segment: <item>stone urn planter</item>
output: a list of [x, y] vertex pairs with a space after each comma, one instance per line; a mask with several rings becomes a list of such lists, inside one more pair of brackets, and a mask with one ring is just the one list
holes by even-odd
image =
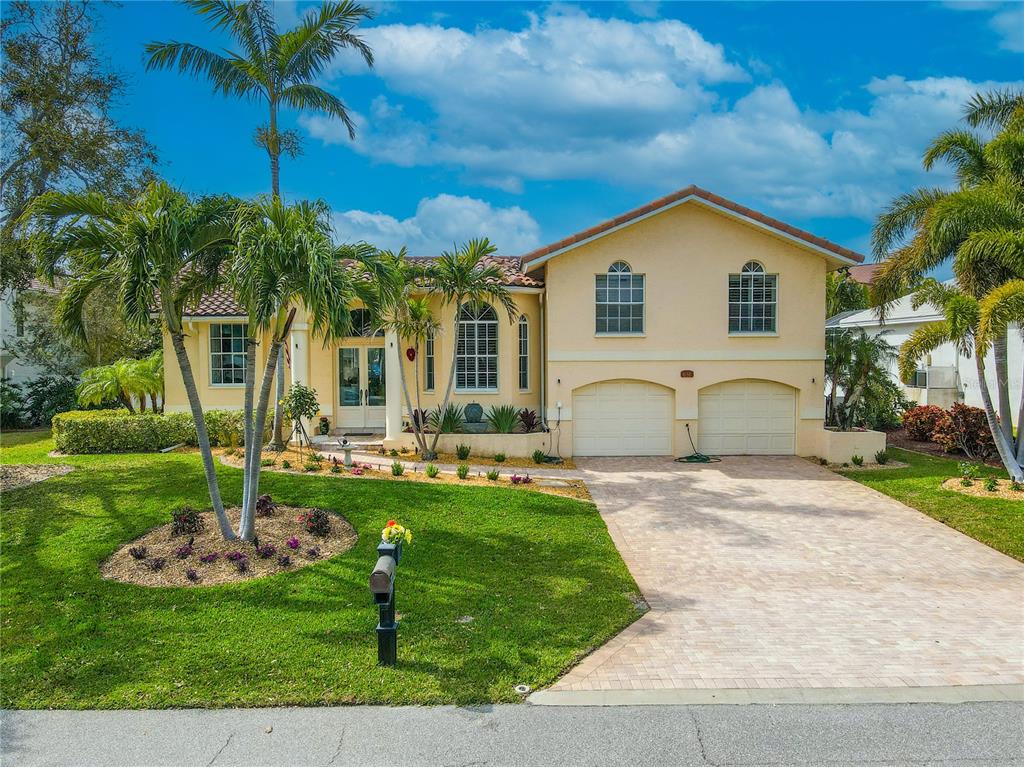
[[480, 423], [483, 415], [483, 408], [479, 403], [470, 403], [465, 406], [464, 415], [466, 423], [475, 424]]

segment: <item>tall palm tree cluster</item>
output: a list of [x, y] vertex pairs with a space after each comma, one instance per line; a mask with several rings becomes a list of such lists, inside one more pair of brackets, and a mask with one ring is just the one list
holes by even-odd
[[[923, 357], [942, 344], [951, 343], [965, 356], [974, 357], [986, 417], [1000, 458], [1012, 478], [1024, 482], [1024, 395], [1016, 406], [1010, 399], [1009, 376], [1024, 376], [1024, 371], [1008, 369], [1007, 349], [1009, 334], [1024, 328], [1024, 91], [978, 93], [964, 108], [966, 127], [949, 130], [936, 137], [923, 156], [926, 171], [943, 162], [955, 172], [956, 185], [954, 189], [922, 188], [897, 197], [877, 221], [872, 236], [874, 253], [884, 262], [875, 279], [872, 296], [884, 317], [885, 307], [915, 286], [914, 307], [929, 304], [942, 314], [943, 320], [924, 325], [903, 345], [900, 355], [900, 373], [908, 377]], [[929, 271], [950, 263], [955, 280], [943, 285], [925, 277]], [[991, 370], [985, 360], [992, 351]]]

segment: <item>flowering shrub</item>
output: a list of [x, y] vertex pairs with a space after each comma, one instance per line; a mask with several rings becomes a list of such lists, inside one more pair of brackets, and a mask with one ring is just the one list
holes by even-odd
[[248, 557], [243, 556], [243, 557], [234, 561], [236, 569], [239, 573], [245, 573], [249, 572], [250, 568], [250, 563]]
[[365, 470], [370, 470], [374, 467], [372, 465], [368, 463], [364, 463], [361, 468]]
[[270, 494], [263, 494], [258, 497], [255, 504], [255, 512], [257, 516], [264, 517], [273, 516], [276, 512], [277, 506]]
[[145, 559], [148, 554], [148, 548], [145, 546], [140, 545], [129, 548], [129, 553], [133, 559], [137, 560], [141, 560]]
[[320, 549], [315, 546], [308, 549], [306, 553], [308, 558], [312, 559], [316, 559], [320, 557]]
[[927, 441], [931, 439], [936, 426], [945, 415], [945, 411], [940, 407], [932, 405], [924, 405], [911, 408], [902, 415], [902, 422], [907, 434], [911, 439], [919, 441]]
[[282, 554], [277, 557], [277, 562], [280, 567], [289, 567], [292, 563], [292, 559], [290, 555], [286, 554]]
[[192, 582], [198, 582], [200, 579], [198, 572], [193, 568], [187, 568], [185, 571], [185, 575], [188, 580]]
[[286, 543], [289, 549], [293, 550], [297, 550], [300, 545], [300, 540], [296, 537], [290, 537]]
[[204, 526], [204, 520], [197, 510], [186, 506], [172, 513], [172, 535], [193, 534], [201, 531]]
[[361, 467], [357, 466], [353, 468], [351, 473], [356, 476], [362, 476], [364, 473], [364, 469]]
[[972, 485], [974, 480], [978, 478], [980, 472], [978, 466], [970, 462], [965, 461], [961, 461], [958, 465], [959, 472], [961, 477], [961, 485], [966, 487]]
[[512, 474], [510, 480], [513, 485], [528, 484], [532, 482], [532, 478], [528, 475], [524, 475]]
[[947, 452], [960, 450], [969, 457], [983, 459], [992, 454], [995, 448], [984, 410], [959, 403], [955, 403], [937, 424], [931, 438]]
[[216, 561], [219, 557], [219, 552], [212, 552], [207, 554], [200, 556], [199, 561], [205, 564], [210, 564]]
[[193, 547], [190, 545], [185, 545], [176, 549], [175, 554], [178, 559], [185, 559], [189, 557], [193, 552]]
[[256, 552], [261, 559], [267, 559], [274, 556], [276, 554], [277, 550], [275, 546], [268, 544], [257, 547]]
[[299, 516], [298, 520], [303, 523], [306, 531], [314, 535], [322, 537], [328, 535], [331, 530], [330, 516], [324, 509], [316, 508]]
[[411, 543], [412, 537], [411, 531], [400, 525], [393, 519], [388, 521], [385, 527], [382, 531], [382, 541], [391, 544], [396, 544], [403, 541], [407, 543]]
[[237, 550], [229, 552], [226, 556], [226, 559], [232, 562], [237, 562], [247, 558], [245, 554], [240, 551]]

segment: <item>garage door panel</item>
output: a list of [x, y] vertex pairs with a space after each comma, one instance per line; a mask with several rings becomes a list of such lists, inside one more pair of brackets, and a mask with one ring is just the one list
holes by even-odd
[[703, 453], [724, 455], [735, 454], [795, 454], [795, 424], [796, 400], [794, 391], [788, 387], [772, 382], [753, 380], [737, 380], [715, 385], [701, 392], [698, 397], [699, 421], [699, 448]]
[[658, 385], [634, 381], [609, 381], [588, 386], [574, 393], [573, 402], [573, 453], [580, 456], [651, 455], [670, 455], [672, 446], [672, 428], [674, 416], [674, 391]]

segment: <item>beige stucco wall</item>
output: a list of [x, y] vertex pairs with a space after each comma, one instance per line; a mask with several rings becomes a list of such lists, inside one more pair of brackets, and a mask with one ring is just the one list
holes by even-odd
[[[517, 407], [541, 411], [540, 396], [541, 365], [540, 360], [540, 302], [537, 293], [515, 292], [514, 296], [517, 312], [516, 321], [510, 323], [508, 313], [495, 305], [498, 318], [498, 389], [494, 392], [453, 392], [452, 401], [463, 405], [476, 401], [486, 409], [493, 405], [511, 404]], [[338, 349], [343, 346], [385, 346], [384, 337], [336, 339], [325, 343], [310, 332], [302, 334], [302, 343], [307, 344], [304, 381], [318, 391], [322, 414], [330, 418], [333, 428], [339, 399]], [[194, 320], [188, 325], [186, 345], [204, 406], [211, 408], [241, 408], [243, 404], [243, 386], [214, 386], [210, 378], [209, 325], [220, 320]], [[430, 302], [442, 326], [435, 340], [435, 391], [423, 391], [421, 401], [425, 409], [436, 407], [442, 400], [450, 369], [454, 340], [454, 308], [442, 306], [439, 297]], [[166, 366], [166, 399], [168, 411], [187, 410], [188, 404], [169, 338], [166, 333], [164, 340]], [[530, 385], [524, 392], [519, 389], [518, 362], [518, 314], [526, 314], [529, 327]], [[420, 379], [423, 383], [423, 356], [410, 363], [404, 352], [410, 344], [402, 343], [400, 355], [413, 399], [415, 367], [419, 367]], [[296, 314], [294, 328], [306, 328], [309, 322], [303, 310]], [[257, 365], [258, 376], [262, 376], [262, 367], [265, 361], [265, 345], [261, 345]], [[297, 360], [302, 358], [295, 352], [293, 341], [292, 355]], [[291, 382], [293, 373], [289, 368], [287, 380]], [[406, 404], [402, 401], [403, 416]]]
[[[698, 390], [726, 380], [750, 378], [778, 381], [797, 390], [797, 453], [813, 454], [818, 447], [823, 415], [822, 379], [824, 370], [824, 279], [828, 265], [823, 256], [693, 203], [668, 210], [551, 259], [544, 266], [548, 320], [548, 421], [554, 426], [561, 408], [562, 448], [571, 452], [573, 391], [602, 380], [631, 379], [653, 382], [675, 390], [674, 453], [690, 453], [685, 428], [689, 423], [695, 443], [698, 435]], [[598, 336], [595, 332], [594, 278], [619, 259], [627, 262], [635, 273], [645, 273], [645, 334], [641, 336]], [[728, 274], [738, 273], [749, 260], [759, 260], [767, 273], [778, 275], [777, 334], [761, 336], [728, 335]], [[681, 378], [683, 370], [693, 371], [693, 377]]]

